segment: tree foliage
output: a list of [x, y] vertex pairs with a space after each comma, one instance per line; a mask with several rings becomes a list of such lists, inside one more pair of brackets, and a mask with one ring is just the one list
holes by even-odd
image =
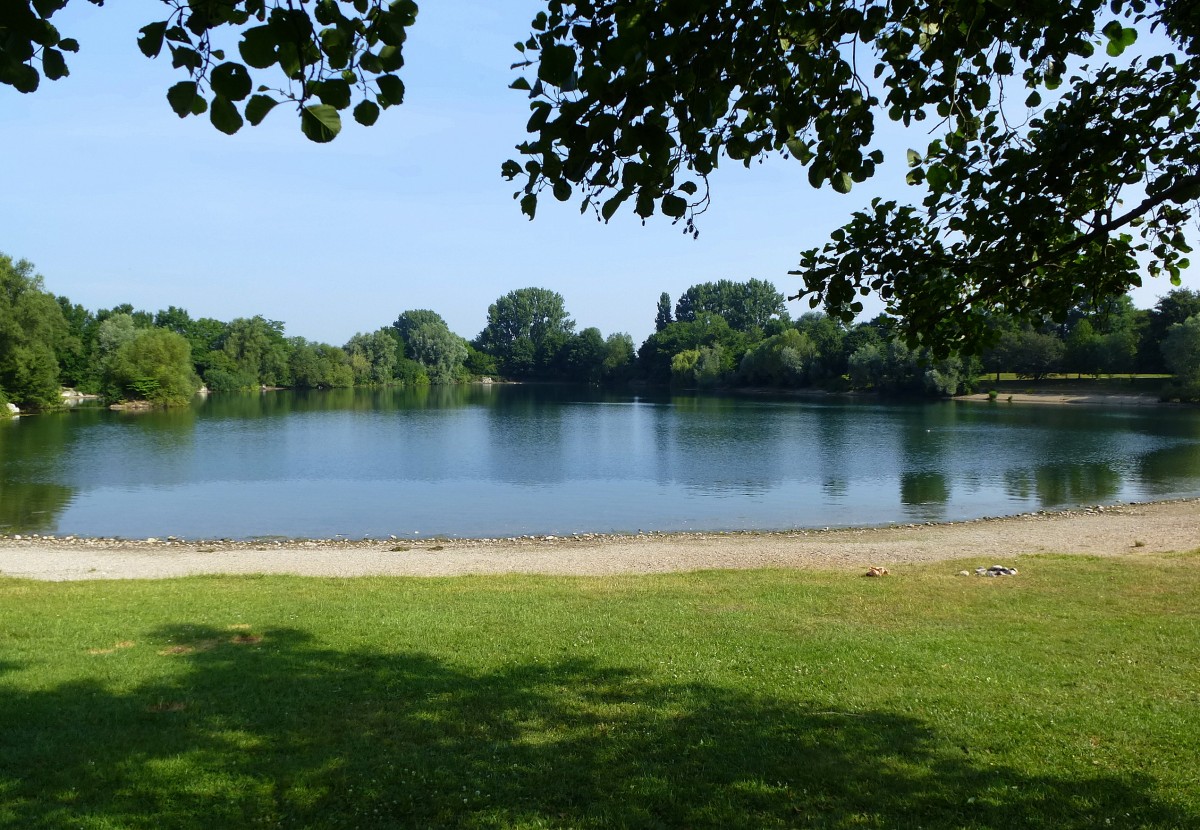
[[397, 360], [397, 341], [385, 328], [368, 334], [359, 333], [353, 336], [344, 347], [344, 352], [348, 355], [353, 374], [354, 383], [360, 385], [384, 385], [390, 383], [394, 377]]
[[[129, 336], [121, 340], [105, 364], [105, 386], [113, 390], [110, 396], [115, 399], [137, 399], [168, 406], [186, 404], [199, 388], [200, 382], [193, 369], [190, 346], [182, 335], [164, 328], [128, 329]], [[126, 314], [118, 318], [130, 319]]]
[[1162, 347], [1164, 357], [1168, 366], [1175, 375], [1174, 383], [1167, 393], [1189, 400], [1200, 400], [1200, 314], [1189, 317], [1186, 321], [1171, 326]]
[[503, 374], [513, 377], [528, 377], [552, 366], [574, 330], [574, 321], [568, 316], [563, 296], [548, 289], [531, 287], [515, 290], [499, 298], [488, 307], [488, 324], [477, 338], [476, 347], [495, 356]]
[[762, 329], [773, 319], [787, 319], [784, 296], [769, 282], [752, 278], [741, 283], [726, 279], [693, 285], [680, 296], [675, 308], [675, 320], [684, 322], [693, 321], [699, 312], [709, 312], [720, 315], [733, 329], [746, 332], [753, 328]]
[[660, 331], [674, 321], [672, 313], [672, 307], [669, 293], [663, 291], [660, 295], [657, 305], [655, 321], [655, 330]]
[[[529, 96], [528, 138], [500, 171], [518, 184], [519, 208], [532, 218], [546, 193], [607, 221], [626, 205], [644, 219], [660, 212], [692, 233], [710, 198], [709, 176], [723, 161], [749, 165], [772, 154], [793, 158], [806, 167], [810, 184], [844, 193], [873, 176], [884, 160], [876, 120], [883, 116], [934, 136], [907, 152], [913, 203], [877, 200], [860, 210], [822, 246], [800, 254], [801, 296], [847, 323], [861, 308], [861, 297], [874, 292], [887, 302], [910, 343], [928, 343], [940, 352], [978, 349], [996, 335], [988, 320], [997, 311], [1032, 323], [1140, 284], [1142, 270], [1178, 281], [1190, 250], [1182, 229], [1200, 192], [1200, 135], [1196, 91], [1200, 73], [1200, 11], [1188, 0], [829, 0], [546, 0], [526, 39], [516, 44], [522, 73], [511, 85]], [[414, 0], [165, 0], [166, 17], [143, 25], [136, 43], [147, 57], [165, 54], [184, 76], [166, 95], [179, 116], [206, 115], [216, 129], [229, 133], [260, 121], [282, 101], [294, 108], [304, 135], [315, 141], [333, 140], [347, 111], [364, 126], [404, 98], [403, 46], [418, 11]], [[69, 74], [65, 55], [82, 47], [51, 22], [69, 0], [10, 0], [0, 6], [0, 82], [26, 93]], [[1121, 56], [1143, 33], [1163, 31], [1173, 47], [1130, 59]], [[513, 364], [536, 365], [524, 342], [513, 347]]]
[[[212, 125], [223, 133], [234, 134], [247, 122], [257, 126], [279, 103], [288, 102], [297, 114], [302, 133], [312, 141], [328, 142], [340, 133], [343, 112], [350, 111], [357, 122], [366, 126], [374, 124], [382, 110], [404, 101], [404, 84], [396, 73], [404, 65], [403, 44], [418, 12], [414, 0], [318, 0], [307, 5], [286, 0], [164, 0], [166, 18], [147, 22], [137, 34], [137, 47], [149, 58], [169, 56], [172, 67], [186, 76], [166, 92], [167, 103], [179, 117], [207, 115]], [[70, 75], [65, 54], [80, 51], [80, 41], [59, 32], [51, 19], [68, 4], [68, 0], [6, 0], [0, 7], [0, 82], [27, 94], [38, 89], [41, 79], [56, 80]], [[87, 0], [94, 5], [103, 5], [103, 0]], [[236, 52], [223, 48], [236, 43]]]
[[[1141, 263], [1177, 282], [1189, 249], [1181, 230], [1200, 191], [1196, 85], [1200, 71], [1200, 26], [1194, 4], [1175, 0], [1037, 0], [1016, 4], [978, 0], [833, 0], [822, 4], [787, 0], [549, 0], [520, 49], [529, 72], [512, 84], [530, 95], [529, 139], [518, 148], [526, 160], [506, 162], [503, 175], [524, 183], [517, 195], [530, 218], [546, 190], [560, 201], [579, 196], [582, 208], [607, 221], [627, 202], [643, 220], [658, 211], [692, 231], [709, 198], [708, 176], [725, 159], [746, 165], [771, 154], [791, 156], [807, 167], [810, 183], [845, 193], [872, 176], [883, 159], [875, 119], [933, 123], [934, 141], [909, 153], [908, 183], [924, 192], [919, 205], [875, 200], [819, 248], [803, 252], [798, 270], [811, 303], [848, 322], [861, 309], [860, 296], [876, 292], [899, 317], [909, 342], [928, 342], [941, 351], [977, 348], [992, 336], [987, 319], [997, 310], [1026, 319], [1062, 315], [1080, 300], [1112, 296], [1140, 283]], [[1116, 62], [1142, 30], [1165, 29], [1185, 58], [1173, 52]]]
[[42, 278], [34, 273], [33, 265], [25, 260], [15, 261], [0, 253], [0, 390], [4, 390], [6, 400], [19, 406], [43, 409], [60, 405], [59, 369], [56, 352], [70, 347], [68, 326], [58, 303], [52, 295], [44, 291]]
[[423, 366], [430, 383], [437, 384], [448, 384], [462, 380], [464, 364], [468, 357], [467, 343], [463, 338], [451, 332], [445, 323], [429, 321], [419, 325], [408, 334], [411, 357]]

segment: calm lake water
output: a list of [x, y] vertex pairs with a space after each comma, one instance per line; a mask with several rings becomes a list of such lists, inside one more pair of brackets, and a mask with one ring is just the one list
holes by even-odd
[[1200, 410], [1163, 407], [1110, 409], [953, 402], [890, 404], [702, 396], [640, 396], [538, 386], [474, 386], [408, 390], [346, 390], [211, 396], [184, 410], [133, 414], [94, 408], [0, 422], [0, 532], [136, 537], [176, 535], [184, 538], [497, 536], [650, 530], [778, 529], [959, 519], [1102, 502], [1135, 501], [1200, 494]]

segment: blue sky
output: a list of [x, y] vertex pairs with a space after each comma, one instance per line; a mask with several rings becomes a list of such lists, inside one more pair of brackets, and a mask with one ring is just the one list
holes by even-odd
[[[304, 140], [293, 114], [281, 106], [259, 127], [224, 137], [203, 118], [178, 119], [166, 105], [165, 90], [180, 77], [164, 57], [150, 62], [136, 49], [137, 28], [163, 15], [157, 0], [127, 0], [98, 9], [78, 1], [54, 19], [64, 35], [79, 38], [83, 51], [70, 59], [71, 75], [28, 96], [0, 88], [4, 228], [0, 251], [33, 261], [51, 291], [93, 309], [125, 302], [152, 311], [174, 304], [219, 320], [258, 314], [286, 322], [288, 334], [340, 344], [356, 333], [389, 324], [406, 308], [433, 308], [461, 335], [471, 338], [485, 325], [487, 305], [511, 289], [536, 285], [561, 292], [578, 326], [630, 332], [638, 343], [651, 332], [659, 292], [675, 297], [697, 281], [759, 277], [790, 293], [799, 283], [787, 274], [804, 248], [817, 246], [874, 195], [914, 200], [902, 183], [906, 147], [923, 147], [930, 137], [880, 121], [888, 163], [874, 180], [845, 195], [811, 189], [798, 162], [778, 159], [746, 169], [732, 162], [713, 178], [713, 205], [701, 219], [698, 241], [659, 216], [645, 224], [627, 212], [604, 226], [572, 204], [544, 200], [534, 223], [522, 217], [498, 168], [523, 138], [528, 111], [524, 94], [510, 90], [515, 41], [525, 38], [537, 1], [424, 3], [405, 50], [406, 104], [387, 111], [370, 130], [351, 122], [329, 146]], [[1134, 298], [1144, 308], [1172, 287], [1163, 280], [1151, 280]], [[1200, 288], [1196, 267], [1184, 285]], [[791, 303], [793, 315], [808, 305]]]

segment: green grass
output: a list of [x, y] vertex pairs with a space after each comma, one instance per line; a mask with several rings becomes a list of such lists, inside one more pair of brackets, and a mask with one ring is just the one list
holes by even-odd
[[1022, 558], [1017, 578], [955, 577], [965, 563], [906, 569], [880, 580], [835, 573], [770, 571], [608, 578], [315, 579], [238, 577], [54, 584], [0, 579], [0, 826], [17, 828], [318, 827], [658, 827], [1001, 828], [1198, 827], [1200, 819], [1200, 555], [1118, 561], [1053, 556]]

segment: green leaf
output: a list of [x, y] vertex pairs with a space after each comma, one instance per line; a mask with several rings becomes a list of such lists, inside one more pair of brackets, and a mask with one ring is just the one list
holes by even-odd
[[394, 75], [381, 75], [376, 80], [379, 90], [380, 97], [384, 103], [384, 107], [401, 104], [403, 102], [405, 89], [404, 85], [400, 78]]
[[1028, 97], [1025, 103], [1027, 107], [1032, 108], [1039, 106], [1042, 102], [1041, 96], [1035, 89]]
[[242, 64], [231, 62], [227, 62], [219, 65], [212, 70], [210, 77], [210, 84], [212, 89], [217, 95], [233, 101], [241, 101], [249, 95], [253, 86], [249, 73]]
[[687, 208], [687, 204], [686, 200], [674, 194], [667, 194], [662, 198], [661, 207], [663, 214], [669, 217], [677, 219], [681, 218], [685, 215]]
[[850, 173], [843, 172], [835, 175], [831, 178], [831, 185], [836, 192], [845, 194], [851, 191], [853, 183], [853, 179]]
[[281, 42], [278, 48], [278, 64], [288, 78], [299, 80], [303, 75], [303, 67], [300, 55], [300, 50], [294, 42]]
[[356, 121], [364, 126], [370, 127], [376, 123], [380, 113], [380, 109], [374, 102], [367, 100], [363, 100], [353, 109], [353, 115]]
[[651, 191], [647, 188], [640, 188], [635, 201], [635, 213], [644, 219], [648, 218], [654, 214], [655, 208], [655, 200]]
[[138, 47], [147, 58], [155, 58], [160, 54], [163, 44], [164, 34], [167, 27], [167, 21], [160, 21], [143, 26], [139, 31]]
[[543, 50], [539, 64], [538, 73], [538, 78], [550, 84], [561, 87], [568, 83], [572, 76], [575, 68], [576, 56], [575, 51], [570, 45], [556, 44]]
[[61, 52], [49, 47], [43, 49], [42, 59], [43, 71], [47, 79], [52, 80], [56, 80], [69, 75], [69, 71]]
[[342, 28], [329, 28], [322, 31], [319, 36], [322, 49], [327, 57], [331, 68], [338, 69], [344, 68], [349, 63], [352, 41], [351, 37]]
[[186, 47], [171, 46], [170, 49], [172, 56], [172, 68], [185, 68], [191, 71], [197, 71], [201, 68], [203, 61], [200, 55], [196, 50]]
[[198, 96], [196, 83], [192, 81], [180, 81], [167, 90], [167, 99], [174, 112], [181, 118], [193, 113], [193, 102]]
[[65, 52], [77, 53], [79, 50], [79, 44], [77, 40], [73, 38], [64, 38], [59, 42], [58, 47], [61, 50]]
[[935, 164], [930, 166], [926, 172], [926, 178], [930, 186], [934, 191], [939, 192], [944, 191], [951, 180], [950, 172], [942, 164]]
[[572, 191], [571, 185], [565, 179], [559, 179], [554, 182], [553, 189], [553, 194], [556, 199], [560, 201], [565, 201], [570, 198]]
[[378, 74], [384, 72], [382, 64], [377, 56], [372, 53], [364, 51], [359, 58], [358, 65], [363, 71]]
[[246, 118], [252, 126], [256, 126], [261, 123], [266, 116], [279, 102], [269, 96], [260, 94], [251, 96], [245, 107], [245, 114]]
[[349, 107], [351, 99], [351, 91], [349, 85], [343, 80], [339, 78], [334, 78], [323, 81], [315, 82], [309, 85], [309, 90], [317, 95], [323, 104], [327, 104], [339, 110]]
[[522, 213], [528, 216], [530, 220], [534, 220], [537, 204], [537, 198], [535, 194], [529, 193], [522, 197], [520, 201], [520, 208]]
[[907, 149], [907, 159], [909, 167], [915, 167], [921, 163], [922, 159], [919, 153], [913, 149]]
[[61, 9], [66, 5], [67, 0], [33, 0], [32, 5], [40, 17], [44, 18], [48, 18]]
[[243, 32], [242, 39], [238, 45], [239, 52], [246, 64], [254, 68], [264, 69], [273, 66], [276, 61], [276, 41], [275, 36], [270, 27], [265, 25], [251, 28]]
[[243, 126], [243, 120], [236, 107], [228, 98], [218, 94], [213, 98], [209, 114], [212, 125], [221, 132], [230, 135], [235, 133]]
[[188, 32], [180, 26], [173, 26], [165, 30], [164, 36], [167, 41], [173, 42], [190, 44], [191, 42]]
[[40, 84], [40, 75], [33, 67], [26, 64], [20, 64], [10, 71], [9, 81], [19, 92], [27, 94], [36, 91]]
[[404, 61], [401, 46], [386, 45], [379, 50], [378, 56], [382, 69], [387, 72], [393, 72], [397, 71], [403, 67]]
[[333, 107], [326, 104], [320, 104], [304, 107], [301, 112], [301, 129], [305, 136], [312, 141], [319, 143], [326, 143], [333, 140], [341, 130], [341, 120], [338, 111]]
[[623, 195], [619, 192], [617, 195], [609, 199], [602, 205], [601, 212], [602, 217], [606, 223], [612, 218], [616, 211], [627, 196], [627, 194]]
[[531, 89], [530, 85], [527, 79], [523, 77], [519, 77], [510, 84], [510, 88], [518, 90], [527, 91]]

